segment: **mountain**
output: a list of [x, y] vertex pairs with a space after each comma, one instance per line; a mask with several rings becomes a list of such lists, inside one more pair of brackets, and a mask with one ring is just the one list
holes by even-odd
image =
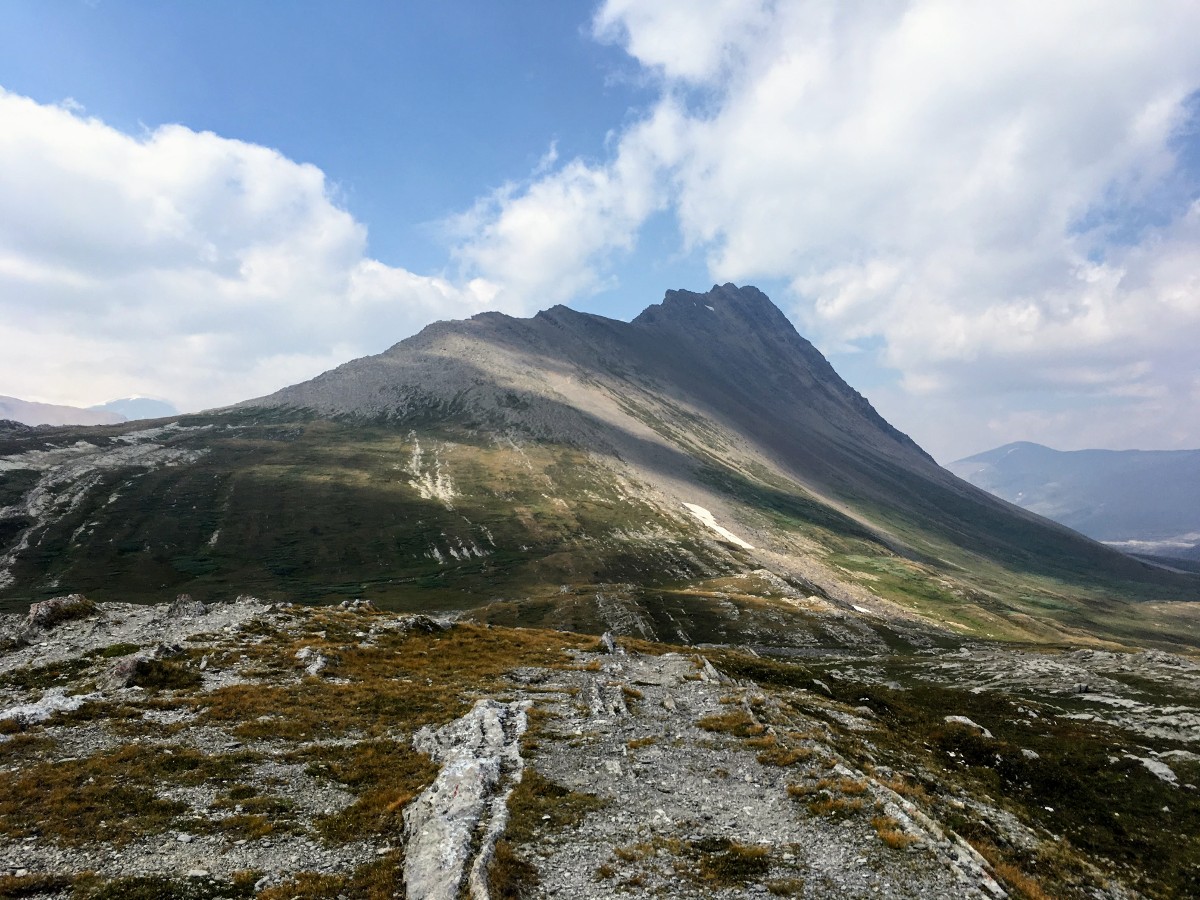
[[[1192, 600], [1200, 598], [1200, 579], [1141, 563], [954, 478], [875, 411], [757, 289], [724, 284], [706, 293], [672, 291], [629, 323], [555, 307], [524, 320], [488, 312], [466, 321], [437, 323], [384, 352], [235, 407], [147, 428], [132, 425], [54, 434], [0, 433], [0, 603], [15, 608], [68, 586], [103, 599], [152, 599], [180, 589], [206, 600], [246, 592], [314, 603], [361, 597], [395, 610], [460, 609], [489, 621], [627, 633], [684, 643], [732, 643], [798, 649], [836, 634], [840, 646], [918, 646], [940, 632], [1043, 641], [1090, 639], [1088, 635], [1192, 644]], [[829, 616], [851, 616], [853, 630], [831, 624]], [[1154, 601], [1153, 622], [1136, 601]]]
[[724, 285], [702, 294], [676, 290], [628, 323], [556, 307], [524, 320], [492, 313], [435, 325], [381, 353], [232, 408], [141, 423], [49, 429], [0, 422], [0, 861], [0, 896], [97, 897], [688, 896], [1168, 898], [1200, 893], [1200, 603], [1200, 577], [1139, 561], [957, 479], [879, 415], [757, 289]]
[[125, 421], [126, 417], [113, 410], [95, 408], [85, 409], [63, 405], [48, 404], [4, 396], [0, 396], [0, 419], [14, 421], [30, 426], [43, 425], [59, 426], [64, 425], [103, 425], [119, 423]]
[[1158, 451], [1123, 451], [1101, 450], [1059, 451], [1030, 442], [1013, 443], [951, 463], [947, 468], [964, 479], [1008, 501], [1059, 522], [1097, 540], [1138, 554], [1200, 561], [1200, 450]]
[[103, 404], [91, 407], [91, 410], [111, 412], [120, 415], [127, 421], [163, 418], [178, 415], [178, 411], [171, 403], [156, 399], [144, 397], [131, 397], [113, 400]]

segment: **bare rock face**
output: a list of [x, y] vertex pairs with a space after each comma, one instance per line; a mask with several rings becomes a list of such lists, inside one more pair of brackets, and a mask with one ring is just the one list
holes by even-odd
[[177, 596], [168, 609], [168, 615], [173, 618], [195, 618], [204, 615], [207, 611], [206, 605], [202, 602], [193, 599], [190, 594], [184, 593]]
[[[483, 698], [463, 717], [438, 729], [423, 728], [414, 736], [413, 747], [443, 765], [435, 782], [404, 811], [407, 845], [403, 876], [409, 900], [457, 900], [465, 875], [472, 900], [487, 900], [487, 869], [496, 839], [503, 833], [507, 820], [507, 797], [520, 778], [523, 766], [518, 743], [526, 728], [528, 701], [505, 703]], [[484, 835], [474, 854], [478, 832]]]
[[66, 695], [64, 688], [51, 688], [36, 702], [14, 706], [0, 711], [0, 721], [10, 720], [22, 727], [44, 722], [57, 713], [74, 711], [86, 703], [99, 697], [97, 693]]

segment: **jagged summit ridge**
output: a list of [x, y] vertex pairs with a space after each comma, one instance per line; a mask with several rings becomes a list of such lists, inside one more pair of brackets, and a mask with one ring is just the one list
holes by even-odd
[[[754, 429], [780, 416], [809, 433], [847, 433], [868, 444], [889, 444], [932, 462], [917, 445], [882, 419], [863, 397], [844, 382], [812, 344], [799, 335], [785, 315], [757, 288], [725, 284], [702, 294], [676, 289], [628, 323], [556, 305], [526, 320], [488, 311], [465, 321], [437, 322], [378, 356], [352, 361], [317, 378], [241, 405], [305, 407], [321, 414], [375, 416], [403, 420], [430, 410], [469, 410], [494, 423], [527, 428], [540, 437], [597, 440], [614, 420], [599, 411], [604, 401], [573, 388], [585, 383], [610, 396], [647, 394], [652, 406], [664, 395], [737, 430]], [[578, 414], [603, 420], [598, 429], [584, 427]]]

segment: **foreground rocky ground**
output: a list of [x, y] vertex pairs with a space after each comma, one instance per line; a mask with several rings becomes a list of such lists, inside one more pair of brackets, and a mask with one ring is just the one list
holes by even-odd
[[148, 898], [489, 897], [1174, 897], [1200, 893], [1200, 747], [1200, 667], [1191, 659], [1155, 652], [1021, 650], [989, 643], [891, 652], [813, 649], [801, 662], [774, 660], [719, 647], [691, 648], [382, 613], [367, 604], [311, 609], [245, 599], [207, 606], [183, 598], [163, 606], [98, 605], [76, 596], [0, 619], [0, 897]]

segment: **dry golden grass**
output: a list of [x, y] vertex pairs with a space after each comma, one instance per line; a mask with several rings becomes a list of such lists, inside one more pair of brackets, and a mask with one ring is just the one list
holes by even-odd
[[766, 735], [759, 737], [751, 738], [746, 741], [747, 745], [762, 749], [756, 758], [760, 764], [781, 767], [786, 767], [810, 759], [815, 753], [809, 748], [791, 748], [780, 742], [775, 735]]
[[627, 863], [640, 861], [652, 855], [655, 851], [653, 844], [647, 842], [643, 842], [623, 847], [615, 847], [612, 852], [615, 857], [620, 860]]
[[188, 785], [233, 782], [241, 775], [246, 764], [258, 758], [249, 753], [208, 756], [186, 747], [163, 748], [132, 745], [81, 759], [35, 764], [20, 771], [0, 772], [0, 833], [22, 838], [37, 832], [68, 845], [80, 845], [100, 839], [120, 846], [143, 835], [161, 833], [185, 810], [187, 805], [158, 798], [155, 791], [163, 781]]
[[848, 798], [840, 796], [828, 796], [815, 799], [808, 804], [809, 811], [816, 815], [834, 815], [855, 813], [863, 810], [865, 805], [861, 798]]
[[490, 896], [499, 900], [520, 900], [528, 895], [529, 889], [540, 883], [540, 877], [536, 868], [515, 851], [510, 841], [502, 838], [496, 842], [491, 862], [488, 869], [488, 885]]
[[969, 842], [992, 867], [993, 872], [1001, 883], [1024, 900], [1052, 900], [1052, 895], [1044, 890], [1038, 880], [1024, 872], [1020, 867], [1004, 858], [1002, 852], [994, 845], [988, 841], [968, 838]]
[[728, 734], [743, 738], [756, 737], [765, 733], [766, 727], [756, 722], [750, 714], [742, 709], [735, 709], [725, 713], [713, 714], [702, 718], [696, 723], [700, 728], [711, 732]]
[[889, 816], [880, 815], [873, 817], [870, 821], [882, 841], [889, 847], [893, 849], [904, 849], [919, 840], [915, 836], [907, 834], [901, 829], [899, 821]]
[[724, 886], [729, 886], [742, 884], [766, 874], [770, 867], [769, 849], [765, 847], [745, 845], [732, 840], [725, 848], [712, 852], [704, 852], [700, 860], [699, 873], [703, 881]]
[[403, 856], [401, 851], [393, 851], [360, 867], [349, 875], [323, 875], [311, 872], [302, 872], [283, 884], [264, 890], [257, 894], [256, 900], [328, 900], [339, 897], [354, 898], [358, 900], [391, 900], [405, 895], [402, 875], [403, 869]]
[[548, 830], [576, 827], [591, 812], [604, 806], [607, 802], [593, 795], [570, 790], [546, 778], [531, 767], [526, 767], [521, 781], [514, 789], [508, 799], [509, 820], [504, 835], [497, 843], [494, 856], [488, 868], [489, 887], [494, 898], [522, 898], [539, 880], [537, 870], [518, 850], [522, 845], [532, 843]]
[[782, 896], [789, 897], [802, 895], [804, 890], [804, 883], [803, 879], [797, 878], [783, 878], [779, 879], [773, 879], [765, 883], [769, 893], [775, 896]]
[[425, 724], [441, 724], [466, 713], [471, 699], [466, 695], [502, 689], [501, 675], [519, 666], [565, 667], [572, 662], [564, 650], [586, 643], [586, 637], [555, 632], [520, 629], [492, 629], [464, 623], [444, 632], [382, 635], [374, 646], [363, 648], [341, 623], [316, 621], [324, 626], [325, 638], [291, 639], [258, 648], [265, 662], [294, 668], [296, 650], [309, 646], [331, 661], [322, 674], [349, 681], [341, 685], [326, 677], [309, 677], [294, 685], [233, 685], [196, 698], [193, 703], [202, 710], [203, 719], [214, 724], [232, 725], [235, 735], [247, 739], [303, 741], [355, 732], [377, 737], [395, 728], [414, 729]]
[[626, 747], [630, 750], [635, 750], [644, 748], [658, 743], [658, 737], [652, 735], [641, 738], [632, 739], [626, 742]]
[[921, 784], [909, 781], [898, 774], [891, 777], [878, 779], [880, 784], [890, 789], [901, 796], [909, 799], [916, 803], [927, 803], [930, 799], [925, 789]]
[[865, 793], [868, 788], [868, 779], [858, 779], [847, 776], [842, 776], [837, 778], [822, 778], [816, 783], [817, 790], [826, 790], [846, 795], [856, 796]]
[[356, 800], [346, 808], [317, 820], [317, 830], [326, 841], [338, 844], [375, 834], [402, 830], [402, 809], [434, 780], [437, 770], [427, 757], [393, 741], [380, 740], [363, 742], [348, 746], [326, 746], [312, 747], [290, 754], [289, 759], [307, 763], [307, 773], [317, 777], [326, 777], [343, 785], [357, 795]]
[[570, 790], [546, 778], [531, 767], [526, 767], [522, 779], [509, 797], [508, 805], [510, 817], [505, 836], [516, 845], [534, 841], [540, 834], [549, 829], [576, 827], [586, 815], [605, 806], [608, 802], [590, 794]]
[[71, 886], [71, 879], [60, 876], [40, 874], [19, 876], [18, 875], [0, 875], [0, 898], [7, 900], [11, 898], [34, 897], [49, 894], [55, 894], [68, 890]]

